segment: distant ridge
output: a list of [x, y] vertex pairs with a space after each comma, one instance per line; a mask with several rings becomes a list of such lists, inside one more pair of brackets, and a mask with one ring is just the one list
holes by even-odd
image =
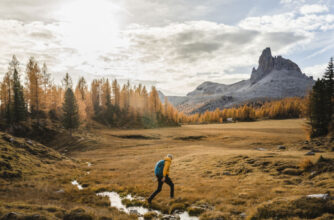
[[252, 69], [250, 80], [243, 80], [233, 84], [228, 85], [208, 81], [201, 84], [193, 91], [188, 93], [186, 96], [169, 96], [168, 99], [179, 111], [183, 111], [187, 113], [200, 113], [209, 110], [211, 111], [220, 108], [229, 107], [249, 101], [253, 100], [274, 99], [289, 97], [304, 97], [314, 84], [313, 78], [305, 75], [300, 69], [297, 64], [292, 61], [281, 56], [272, 56], [270, 48], [265, 48], [259, 58], [258, 67]]

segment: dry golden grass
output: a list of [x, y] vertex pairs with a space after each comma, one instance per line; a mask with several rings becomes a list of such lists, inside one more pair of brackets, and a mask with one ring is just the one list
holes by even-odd
[[[305, 151], [300, 151], [306, 138], [303, 127], [305, 120], [274, 120], [244, 123], [199, 125], [186, 125], [179, 128], [168, 128], [141, 130], [96, 130], [92, 133], [99, 138], [98, 143], [85, 152], [74, 151], [71, 155], [75, 158], [92, 163], [91, 174], [83, 177], [79, 181], [98, 188], [110, 189], [135, 193], [146, 197], [156, 189], [156, 182], [153, 172], [155, 163], [169, 153], [174, 155], [170, 176], [175, 183], [176, 197], [183, 200], [189, 205], [200, 201], [215, 206], [215, 212], [237, 216], [245, 211], [248, 215], [257, 205], [276, 198], [285, 198], [293, 196], [302, 196], [314, 193], [323, 193], [329, 190], [333, 190], [333, 173], [327, 173], [317, 176], [311, 180], [307, 178], [307, 174], [299, 169], [299, 164], [305, 157]], [[168, 197], [169, 187], [165, 185], [161, 194], [154, 199], [154, 204], [167, 213], [173, 203]], [[122, 137], [131, 135], [141, 135], [147, 137], [138, 139]], [[277, 150], [277, 145], [285, 145], [288, 149], [284, 151]], [[333, 158], [334, 154], [326, 151], [322, 156]], [[264, 151], [255, 149], [264, 147]], [[223, 175], [227, 171], [232, 175]], [[315, 160], [318, 156], [309, 157]], [[209, 214], [202, 215], [207, 219]]]
[[[274, 201], [287, 199], [292, 201], [308, 194], [334, 192], [334, 174], [331, 170], [331, 161], [321, 159], [321, 164], [317, 162], [320, 154], [327, 158], [334, 158], [334, 153], [327, 150], [314, 156], [303, 156], [307, 151], [300, 150], [305, 144], [304, 120], [273, 120], [243, 123], [199, 125], [185, 125], [181, 127], [140, 130], [97, 129], [81, 135], [90, 140], [75, 141], [59, 144], [59, 149], [65, 150], [74, 161], [63, 160], [53, 164], [43, 163], [41, 168], [19, 181], [1, 181], [0, 206], [0, 215], [9, 210], [17, 211], [16, 203], [24, 204], [23, 207], [42, 206], [41, 213], [51, 218], [61, 218], [72, 209], [81, 208], [95, 218], [104, 216], [119, 219], [133, 218], [108, 207], [108, 199], [95, 196], [96, 192], [116, 190], [125, 194], [130, 193], [147, 197], [156, 189], [156, 181], [153, 170], [156, 162], [170, 152], [175, 156], [169, 174], [175, 184], [175, 199], [169, 200], [169, 187], [165, 184], [162, 191], [153, 202], [153, 206], [167, 213], [178, 208], [198, 212], [191, 205], [213, 207], [201, 215], [203, 219], [238, 219], [245, 215], [257, 220], [257, 216], [266, 215], [266, 204], [280, 204], [271, 213], [291, 205]], [[84, 190], [80, 191], [69, 183], [74, 179], [88, 187]], [[287, 150], [278, 150], [277, 145], [285, 145]], [[306, 169], [310, 164], [308, 160], [313, 161], [314, 165], [310, 170]], [[47, 207], [54, 207], [55, 211], [51, 212], [47, 211]], [[63, 188], [64, 194], [54, 193]], [[12, 208], [5, 208], [5, 203], [11, 204]], [[91, 167], [87, 166], [86, 162], [92, 163]], [[310, 142], [307, 147], [313, 146]]]

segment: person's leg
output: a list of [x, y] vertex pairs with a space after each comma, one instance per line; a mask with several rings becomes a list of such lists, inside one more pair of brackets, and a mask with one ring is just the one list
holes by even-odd
[[158, 186], [156, 191], [152, 193], [152, 195], [148, 198], [148, 202], [151, 203], [151, 202], [157, 194], [161, 191], [163, 183], [162, 181], [162, 177], [157, 177], [158, 182]]
[[173, 198], [174, 198], [174, 184], [171, 179], [167, 176], [165, 177], [165, 181], [170, 187], [170, 197]]

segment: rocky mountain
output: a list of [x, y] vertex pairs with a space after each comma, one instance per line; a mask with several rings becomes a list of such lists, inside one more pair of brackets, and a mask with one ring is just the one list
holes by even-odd
[[312, 77], [309, 77], [302, 73], [297, 64], [288, 59], [286, 59], [281, 56], [272, 56], [270, 48], [265, 48], [260, 56], [257, 69], [253, 68], [250, 79], [248, 80], [243, 80], [229, 85], [211, 82], [205, 82], [200, 85], [193, 91], [184, 96], [169, 96], [168, 99], [177, 109], [189, 113], [203, 112], [207, 110], [214, 110], [218, 108], [230, 107], [236, 105], [249, 101], [268, 99], [278, 99], [288, 97], [304, 97], [313, 85], [314, 81]]

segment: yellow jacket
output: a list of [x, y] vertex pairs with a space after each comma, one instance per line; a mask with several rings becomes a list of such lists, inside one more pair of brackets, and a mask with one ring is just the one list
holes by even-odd
[[167, 157], [163, 160], [166, 161], [164, 163], [163, 176], [166, 177], [164, 176], [169, 175], [169, 168], [171, 164], [171, 160], [172, 162], [171, 158]]

